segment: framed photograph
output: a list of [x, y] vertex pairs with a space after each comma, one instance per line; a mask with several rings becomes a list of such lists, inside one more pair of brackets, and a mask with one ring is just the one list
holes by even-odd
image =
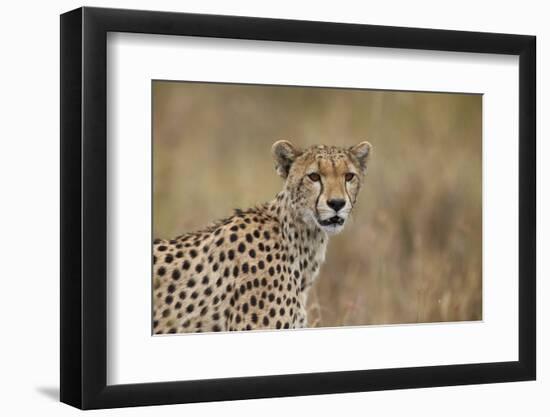
[[531, 36], [226, 16], [93, 8], [81, 8], [61, 15], [61, 401], [85, 409], [533, 380], [536, 374], [535, 257], [536, 244], [535, 37]]

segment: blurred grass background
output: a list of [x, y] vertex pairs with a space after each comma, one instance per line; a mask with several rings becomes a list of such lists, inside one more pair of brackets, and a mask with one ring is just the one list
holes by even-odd
[[153, 81], [153, 163], [154, 177], [153, 216], [155, 237], [168, 238], [200, 228], [214, 220], [231, 215], [233, 208], [245, 208], [272, 199], [282, 186], [282, 180], [276, 175], [270, 153], [271, 143], [284, 138], [302, 147], [317, 144], [349, 146], [364, 140], [370, 141], [374, 149], [363, 188], [351, 218], [343, 233], [330, 239], [325, 265], [311, 293], [308, 306], [310, 325], [318, 327], [353, 325], [477, 320], [482, 319], [482, 160], [482, 95], [428, 93]]

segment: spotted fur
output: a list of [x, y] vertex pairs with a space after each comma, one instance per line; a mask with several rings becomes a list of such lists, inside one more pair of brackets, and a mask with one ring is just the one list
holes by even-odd
[[363, 180], [371, 147], [367, 141], [350, 148], [344, 148], [320, 145], [301, 151], [286, 141], [278, 141], [272, 147], [277, 173], [285, 179], [283, 189], [272, 201], [244, 211], [236, 210], [232, 216], [193, 233], [188, 233], [171, 240], [155, 239], [153, 254], [153, 330], [154, 334], [190, 332], [301, 328], [307, 326], [306, 302], [308, 293], [324, 260], [329, 235], [340, 232], [354, 205]]

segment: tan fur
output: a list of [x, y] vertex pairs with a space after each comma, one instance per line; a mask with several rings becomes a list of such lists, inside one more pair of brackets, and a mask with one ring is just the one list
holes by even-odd
[[[280, 141], [273, 145], [272, 152], [276, 162], [276, 170], [285, 180], [283, 189], [272, 201], [245, 211], [238, 211], [232, 216], [195, 233], [189, 233], [170, 240], [156, 240], [154, 244], [153, 309], [154, 321], [153, 326], [155, 334], [187, 332], [248, 330], [274, 328], [295, 328], [307, 326], [306, 302], [308, 293], [324, 260], [329, 235], [339, 232], [352, 209], [362, 184], [371, 147], [366, 141], [349, 149], [320, 145], [301, 151], [287, 141]], [[337, 211], [330, 207], [329, 202], [342, 199], [343, 206]], [[343, 224], [321, 224], [335, 218]]]

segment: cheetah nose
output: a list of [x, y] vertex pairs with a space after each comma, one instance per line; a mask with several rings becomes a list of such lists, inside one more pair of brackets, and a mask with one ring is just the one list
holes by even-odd
[[344, 207], [346, 203], [344, 199], [331, 199], [327, 201], [327, 205], [331, 208], [335, 210], [337, 212]]

